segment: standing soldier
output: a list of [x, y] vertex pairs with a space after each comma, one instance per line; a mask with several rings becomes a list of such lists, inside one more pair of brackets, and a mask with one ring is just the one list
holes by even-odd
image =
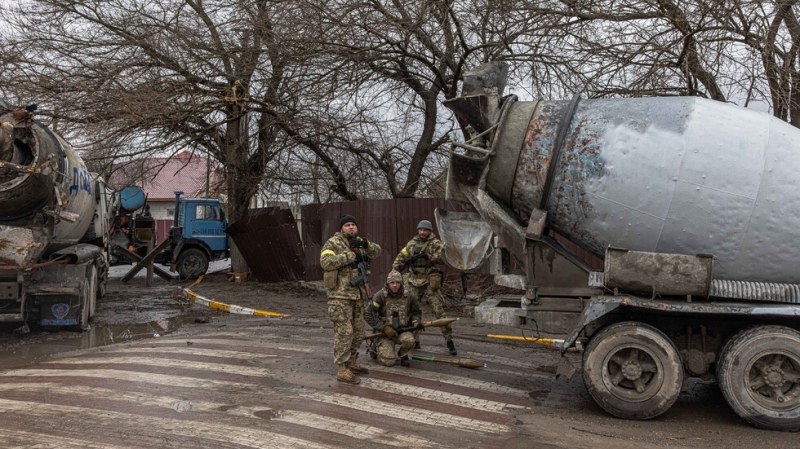
[[[371, 346], [377, 354], [377, 361], [383, 366], [394, 366], [399, 355], [401, 366], [410, 366], [409, 354], [415, 345], [415, 337], [413, 332], [406, 331], [398, 334], [397, 330], [403, 327], [417, 327], [421, 321], [421, 309], [416, 298], [404, 288], [402, 274], [392, 269], [387, 278], [386, 287], [375, 294], [366, 307], [365, 316], [367, 323], [371, 325], [375, 333], [382, 333], [386, 336], [378, 339]], [[395, 346], [398, 342], [400, 346], [399, 354], [395, 353]]]
[[[406, 287], [421, 303], [423, 296], [427, 297], [433, 309], [434, 314], [437, 319], [444, 317], [444, 300], [440, 292], [442, 280], [442, 271], [433, 264], [442, 264], [442, 243], [433, 233], [433, 228], [431, 222], [427, 220], [421, 220], [417, 226], [418, 234], [410, 240], [397, 256], [392, 265], [393, 269], [402, 272], [404, 268], [409, 268], [409, 272]], [[450, 355], [458, 355], [452, 340], [452, 327], [448, 325], [442, 328], [442, 334], [445, 339]]]
[[324, 279], [328, 300], [328, 313], [334, 325], [333, 352], [334, 361], [338, 366], [337, 381], [359, 385], [360, 380], [355, 374], [367, 374], [369, 370], [357, 363], [357, 352], [363, 339], [364, 331], [364, 307], [369, 298], [367, 294], [368, 283], [367, 272], [369, 261], [379, 255], [381, 250], [379, 245], [358, 236], [358, 228], [355, 218], [349, 214], [340, 218], [340, 231], [326, 241], [321, 251], [320, 260], [321, 266], [324, 271]]

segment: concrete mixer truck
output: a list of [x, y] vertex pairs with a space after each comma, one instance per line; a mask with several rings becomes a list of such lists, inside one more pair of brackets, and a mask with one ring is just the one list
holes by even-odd
[[453, 144], [447, 178], [447, 197], [465, 204], [468, 212], [435, 211], [448, 265], [459, 270], [491, 272], [496, 283], [520, 292], [493, 300], [490, 309], [476, 307], [476, 314], [510, 317], [509, 322], [547, 336], [563, 335], [559, 373], [570, 376], [578, 371], [564, 354], [573, 347], [582, 352], [582, 379], [595, 402], [609, 414], [628, 419], [651, 419], [667, 411], [677, 399], [685, 377], [716, 379], [728, 404], [747, 423], [769, 429], [800, 430], [800, 200], [800, 130], [767, 114], [697, 97], [589, 99], [523, 101], [503, 94], [507, 66], [492, 62], [465, 75], [461, 96], [446, 102], [465, 131], [465, 141]]
[[82, 159], [64, 139], [32, 118], [35, 107], [13, 108], [0, 100], [0, 322], [19, 322], [51, 326], [86, 329], [90, 318], [94, 315], [96, 298], [104, 292], [108, 274], [107, 249], [109, 218], [113, 197], [103, 180], [88, 171]]

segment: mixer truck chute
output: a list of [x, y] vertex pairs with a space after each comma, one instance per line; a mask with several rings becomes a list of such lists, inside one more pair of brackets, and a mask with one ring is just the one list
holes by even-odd
[[[486, 64], [465, 75], [461, 96], [445, 103], [465, 127], [466, 142], [454, 144], [448, 171], [447, 197], [464, 203], [473, 213], [436, 212], [448, 264], [464, 271], [484, 270], [494, 275], [495, 283], [520, 290], [513, 324], [564, 337], [563, 349], [583, 349], [583, 382], [598, 405], [615, 416], [632, 419], [651, 419], [667, 411], [678, 398], [684, 377], [716, 378], [725, 398], [735, 412], [750, 424], [771, 429], [800, 430], [800, 272], [796, 260], [800, 247], [800, 201], [796, 193], [800, 185], [800, 130], [769, 115], [697, 97], [591, 99], [564, 101], [520, 101], [514, 96], [502, 96], [507, 68], [501, 64]], [[571, 375], [570, 363], [563, 357], [560, 372]]]
[[94, 313], [96, 297], [104, 291], [108, 276], [107, 249], [109, 221], [113, 198], [111, 191], [98, 176], [88, 171], [82, 159], [64, 139], [33, 119], [33, 108], [11, 108], [0, 100], [0, 321], [34, 323], [46, 326], [67, 326], [85, 329]]

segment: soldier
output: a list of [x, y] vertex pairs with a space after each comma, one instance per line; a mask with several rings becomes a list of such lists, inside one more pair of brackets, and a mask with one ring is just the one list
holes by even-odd
[[[398, 271], [392, 270], [387, 277], [386, 287], [375, 294], [372, 299], [367, 305], [364, 315], [367, 323], [371, 325], [376, 333], [381, 332], [387, 336], [376, 340], [369, 345], [377, 354], [377, 361], [383, 366], [394, 366], [397, 359], [396, 354], [400, 356], [400, 364], [406, 367], [410, 365], [409, 354], [414, 348], [416, 339], [413, 332], [408, 331], [398, 334], [397, 329], [410, 326], [416, 327], [421, 321], [421, 309], [416, 298], [403, 288], [403, 277]], [[398, 342], [400, 346], [399, 353], [395, 353], [395, 346]]]
[[[379, 245], [358, 236], [358, 228], [355, 218], [350, 215], [344, 215], [340, 220], [340, 231], [326, 241], [321, 251], [320, 260], [321, 266], [324, 271], [324, 279], [328, 300], [328, 313], [334, 325], [333, 352], [334, 362], [338, 365], [337, 380], [346, 383], [359, 384], [360, 380], [355, 374], [368, 374], [369, 370], [357, 363], [358, 351], [364, 336], [364, 320], [363, 315], [365, 304], [369, 299], [366, 291], [367, 287], [364, 276], [370, 260], [379, 256], [381, 250]], [[359, 272], [359, 263], [365, 270], [364, 274]]]
[[[418, 234], [410, 240], [397, 256], [392, 265], [393, 269], [402, 272], [404, 268], [409, 268], [409, 273], [407, 279], [406, 288], [421, 302], [424, 295], [428, 299], [433, 309], [434, 314], [437, 319], [444, 317], [444, 300], [440, 292], [442, 277], [442, 271], [434, 265], [442, 263], [442, 243], [433, 233], [433, 228], [431, 222], [427, 220], [421, 220], [417, 226]], [[452, 329], [449, 325], [442, 328], [442, 334], [445, 339], [450, 355], [458, 355], [452, 339]], [[418, 342], [415, 347], [419, 348]]]

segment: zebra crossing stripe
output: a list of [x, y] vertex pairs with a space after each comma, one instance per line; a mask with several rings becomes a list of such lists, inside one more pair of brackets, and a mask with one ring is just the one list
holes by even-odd
[[[278, 355], [259, 352], [248, 352], [218, 349], [178, 347], [130, 347], [132, 348], [116, 349], [96, 353], [105, 355], [146, 354], [159, 353], [181, 355], [191, 355], [226, 358], [240, 360], [268, 359], [277, 358], [284, 358], [289, 356]], [[103, 358], [96, 358], [98, 362], [106, 359]]]
[[[361, 440], [367, 440], [390, 446], [423, 448], [435, 446], [434, 441], [390, 431], [373, 425], [354, 422], [304, 411], [287, 409], [283, 410], [273, 410], [267, 407], [249, 406], [236, 406], [232, 407], [228, 404], [196, 400], [187, 400], [182, 398], [136, 392], [128, 392], [99, 387], [76, 385], [66, 385], [48, 382], [38, 383], [15, 383], [0, 383], [0, 392], [4, 391], [37, 393], [46, 389], [49, 394], [60, 394], [85, 398], [94, 400], [103, 399], [174, 410], [178, 412], [198, 411], [219, 413], [250, 418], [256, 418], [256, 412], [272, 412], [271, 421], [279, 421], [330, 432]], [[79, 445], [75, 447], [95, 447], [88, 444]]]
[[146, 377], [142, 372], [127, 371], [114, 369], [21, 369], [0, 373], [0, 379], [4, 377], [27, 377], [32, 378], [39, 377], [43, 378], [52, 377], [83, 377], [118, 380], [176, 387], [203, 388], [219, 388], [223, 387], [252, 388], [255, 384], [238, 382], [199, 378], [183, 376], [150, 373], [146, 373]]
[[[528, 399], [529, 395], [527, 391], [501, 385], [494, 382], [482, 381], [477, 379], [460, 376], [448, 373], [441, 373], [433, 371], [414, 370], [408, 372], [407, 376], [425, 380], [444, 383], [457, 386], [475, 389], [488, 392], [511, 395], [516, 397]], [[371, 371], [384, 372], [394, 374], [398, 374], [397, 367], [386, 367], [376, 364], [368, 366]], [[480, 371], [486, 371], [485, 367]]]
[[392, 404], [388, 407], [386, 402], [342, 393], [335, 393], [311, 392], [298, 389], [292, 389], [292, 394], [319, 402], [381, 415], [390, 418], [401, 419], [424, 424], [480, 433], [506, 433], [511, 430], [508, 426], [496, 423], [464, 417], [457, 415], [439, 412], [398, 404]]
[[247, 376], [268, 377], [277, 377], [277, 374], [267, 369], [263, 368], [248, 366], [192, 361], [190, 365], [184, 360], [147, 357], [124, 356], [122, 357], [112, 357], [80, 359], [76, 358], [72, 359], [62, 359], [52, 362], [47, 362], [41, 365], [46, 366], [53, 364], [63, 365], [102, 364], [116, 364], [132, 366], [139, 365], [176, 368], [188, 368], [230, 374], [238, 374]]
[[4, 412], [32, 416], [44, 421], [62, 419], [64, 414], [71, 414], [92, 422], [100, 427], [115, 428], [120, 421], [130, 425], [139, 426], [144, 429], [182, 436], [208, 439], [260, 449], [295, 449], [299, 448], [320, 449], [332, 449], [332, 446], [250, 427], [242, 427], [219, 423], [210, 424], [191, 420], [162, 417], [151, 417], [130, 413], [48, 403], [48, 404], [22, 400], [0, 399], [0, 407]]
[[[249, 340], [221, 339], [196, 339], [192, 338], [187, 340], [193, 344], [223, 345], [236, 348], [245, 346], [248, 349], [256, 350], [261, 349], [272, 349], [308, 353], [314, 351], [306, 346], [294, 345], [285, 343], [265, 342], [261, 342]], [[149, 346], [171, 345], [180, 344], [182, 340], [170, 339], [154, 340], [146, 343]]]
[[517, 405], [475, 398], [464, 395], [445, 392], [433, 389], [414, 386], [390, 381], [380, 380], [372, 378], [364, 377], [361, 382], [362, 386], [373, 389], [389, 393], [429, 400], [441, 403], [498, 413], [506, 412], [508, 408], [524, 409], [525, 407]]
[[50, 434], [41, 434], [13, 429], [6, 429], [0, 428], [0, 439], [5, 449], [40, 448], [79, 449], [136, 449], [136, 446], [130, 446], [110, 445], [102, 443], [96, 443], [82, 439], [67, 437], [63, 437]]

